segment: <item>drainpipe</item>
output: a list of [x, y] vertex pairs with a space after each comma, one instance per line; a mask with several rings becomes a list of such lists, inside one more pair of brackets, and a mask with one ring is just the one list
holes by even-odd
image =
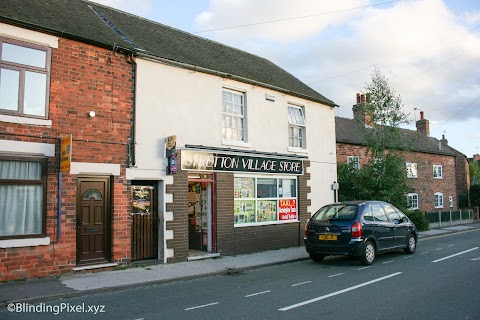
[[137, 68], [137, 64], [134, 59], [134, 53], [131, 51], [128, 62], [132, 64], [132, 75], [133, 79], [132, 98], [132, 107], [131, 134], [129, 156], [129, 166], [134, 167], [136, 163], [135, 151], [136, 139], [135, 133], [136, 131], [136, 117], [135, 119], [136, 111], [136, 88], [137, 76], [136, 72]]

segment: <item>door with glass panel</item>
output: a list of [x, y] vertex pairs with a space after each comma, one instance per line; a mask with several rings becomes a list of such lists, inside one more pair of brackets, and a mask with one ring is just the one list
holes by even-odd
[[77, 265], [104, 263], [110, 260], [111, 245], [110, 228], [110, 210], [109, 206], [110, 192], [110, 177], [78, 177], [77, 194], [77, 219], [76, 223], [77, 231]]

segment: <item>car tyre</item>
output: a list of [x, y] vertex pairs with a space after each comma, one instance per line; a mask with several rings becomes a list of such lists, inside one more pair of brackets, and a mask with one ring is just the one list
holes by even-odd
[[412, 234], [411, 234], [408, 239], [407, 246], [404, 250], [405, 253], [409, 254], [413, 254], [416, 250], [416, 244], [417, 242], [415, 236]]
[[366, 242], [363, 249], [360, 260], [363, 265], [368, 265], [366, 266], [372, 265], [375, 260], [376, 256], [376, 252], [374, 244], [370, 241], [366, 241]]
[[323, 261], [323, 260], [325, 256], [323, 255], [316, 254], [314, 253], [309, 253], [310, 257], [313, 261], [318, 262]]

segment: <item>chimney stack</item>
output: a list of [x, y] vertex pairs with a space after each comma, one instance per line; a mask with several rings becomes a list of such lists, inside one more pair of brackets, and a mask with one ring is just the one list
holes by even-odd
[[358, 93], [356, 95], [356, 100], [357, 104], [353, 105], [352, 111], [353, 109], [353, 115], [354, 119], [358, 121], [367, 127], [373, 127], [374, 125], [373, 119], [371, 115], [366, 112], [366, 105], [367, 101], [366, 94], [362, 94]]
[[442, 138], [441, 141], [442, 145], [448, 146], [448, 140], [446, 139], [444, 134], [442, 134]]
[[420, 120], [417, 120], [416, 123], [416, 127], [418, 132], [422, 132], [424, 134], [428, 136], [430, 136], [429, 125], [429, 120], [425, 119], [424, 118], [424, 113], [422, 110], [420, 113]]

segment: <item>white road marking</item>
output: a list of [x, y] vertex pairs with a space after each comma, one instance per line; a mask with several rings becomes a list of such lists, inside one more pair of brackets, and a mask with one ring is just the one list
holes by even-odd
[[394, 262], [394, 260], [390, 260], [390, 261], [383, 262], [382, 264], [386, 264]]
[[414, 255], [409, 255], [405, 257], [403, 258], [405, 259], [412, 258], [413, 256]]
[[206, 307], [214, 305], [219, 304], [219, 302], [216, 302], [208, 304], [192, 307], [184, 309], [186, 311], [187, 311], [200, 308]]
[[455, 246], [455, 244], [451, 244], [447, 247], [451, 247]]
[[271, 292], [271, 290], [267, 290], [267, 291], [260, 292], [251, 294], [245, 296], [245, 298], [259, 295]]
[[365, 266], [367, 267], [362, 267], [356, 270], [363, 270], [369, 268], [371, 268], [371, 266]]
[[454, 257], [459, 255], [475, 250], [480, 248], [478, 247], [476, 247], [474, 248], [460, 252], [456, 254], [451, 255], [443, 258], [432, 261], [433, 262], [435, 263], [438, 262]]
[[476, 261], [480, 260], [480, 257], [471, 259], [472, 261]]
[[339, 273], [337, 274], [336, 274], [328, 276], [330, 278], [342, 275], [345, 273]]
[[301, 285], [313, 282], [311, 281], [307, 281], [303, 282], [291, 285], [292, 287]]
[[422, 255], [428, 253], [430, 251], [426, 251], [421, 253]]
[[438, 248], [434, 250], [436, 250], [436, 251], [444, 249], [442, 248]]
[[397, 272], [386, 276], [382, 277], [351, 287], [338, 291], [322, 296], [302, 302], [292, 305], [279, 309], [277, 310], [282, 311], [286, 311], [303, 306], [309, 304], [328, 298], [344, 293], [363, 287], [386, 279], [402, 274], [402, 272]]

